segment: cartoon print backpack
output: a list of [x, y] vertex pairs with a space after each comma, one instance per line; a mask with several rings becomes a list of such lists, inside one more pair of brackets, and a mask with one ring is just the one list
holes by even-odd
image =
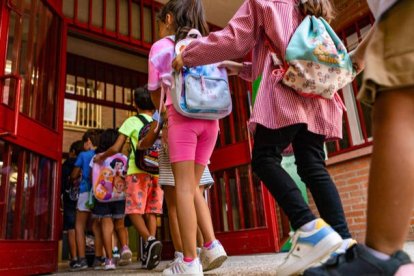
[[125, 177], [127, 170], [127, 158], [125, 155], [118, 153], [106, 159], [102, 164], [94, 163], [92, 170], [92, 188], [93, 194], [98, 201], [103, 202], [107, 202], [123, 200], [125, 199], [125, 192], [126, 186], [125, 181]]
[[[339, 38], [327, 22], [322, 18], [317, 18], [314, 16], [306, 16], [294, 33], [287, 47], [283, 68], [274, 70], [272, 74], [278, 74], [282, 73], [283, 77], [282, 82], [304, 96], [311, 97], [320, 97], [330, 99], [337, 95], [335, 92], [341, 89], [353, 80], [356, 74], [350, 57], [345, 47]], [[273, 51], [272, 55], [275, 65], [279, 65], [275, 56], [276, 51]], [[267, 41], [270, 47], [271, 43]]]
[[[153, 145], [149, 148], [144, 150], [135, 149], [135, 148], [131, 142], [132, 148], [135, 154], [135, 163], [138, 168], [146, 172], [153, 174], [159, 174], [159, 152], [162, 146], [161, 138], [159, 134], [159, 137], [155, 141]], [[144, 125], [139, 132], [138, 140], [141, 140], [150, 130], [151, 125], [149, 121], [142, 115], [136, 115], [141, 121]]]
[[[174, 79], [171, 91], [173, 105], [176, 111], [182, 115], [190, 118], [214, 120], [223, 118], [230, 114], [232, 107], [232, 101], [228, 82], [227, 73], [224, 68], [218, 68], [216, 63], [215, 64], [192, 67], [184, 67], [181, 72], [173, 72]], [[178, 42], [175, 47], [176, 54], [181, 53], [186, 46], [192, 41], [202, 37], [200, 32], [195, 29], [191, 29], [186, 38]]]

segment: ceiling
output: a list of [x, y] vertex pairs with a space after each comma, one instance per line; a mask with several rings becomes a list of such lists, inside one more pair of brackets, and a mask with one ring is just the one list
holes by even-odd
[[[212, 24], [217, 26], [222, 27], [226, 26], [228, 22], [232, 17], [244, 1], [245, 0], [202, 0], [205, 8], [206, 12], [207, 21]], [[164, 4], [168, 2], [168, 0], [158, 0], [156, 1]]]

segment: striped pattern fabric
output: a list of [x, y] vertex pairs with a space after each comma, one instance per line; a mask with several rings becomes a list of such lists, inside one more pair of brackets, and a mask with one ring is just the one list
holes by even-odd
[[[164, 147], [160, 150], [159, 155], [159, 178], [158, 183], [161, 185], [171, 186], [175, 186], [175, 183], [170, 161], [167, 148]], [[201, 178], [200, 183], [201, 186], [214, 184], [214, 182], [207, 165], [206, 167]]]
[[314, 133], [326, 136], [327, 140], [342, 138], [342, 116], [344, 107], [340, 99], [307, 98], [300, 95], [293, 90], [281, 83], [281, 77], [271, 73], [274, 68], [269, 50], [265, 43], [265, 33], [273, 43], [274, 49], [280, 49], [280, 55], [283, 59], [288, 42], [301, 21], [302, 17], [297, 7], [298, 1], [294, 0], [246, 0], [223, 30], [211, 33], [206, 37], [192, 42], [184, 51], [182, 56], [185, 65], [192, 66], [219, 62], [225, 60], [243, 58], [252, 50], [252, 64], [246, 63], [239, 77], [252, 81], [256, 79], [259, 75], [263, 76], [251, 116], [249, 127], [254, 132], [257, 123], [271, 129], [276, 129], [295, 124], [304, 123], [308, 125], [308, 130]]

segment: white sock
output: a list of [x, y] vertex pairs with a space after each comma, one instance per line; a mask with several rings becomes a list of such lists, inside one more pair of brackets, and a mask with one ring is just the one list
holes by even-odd
[[155, 237], [153, 236], [149, 236], [147, 240], [147, 242], [153, 240], [155, 240]]
[[315, 220], [313, 220], [307, 223], [300, 227], [300, 231], [301, 230], [305, 232], [311, 231], [315, 229], [315, 225], [317, 220], [316, 218]]
[[366, 245], [366, 249], [373, 255], [377, 258], [381, 260], [386, 261], [390, 259], [390, 255], [388, 255], [384, 253], [371, 248], [367, 246]]

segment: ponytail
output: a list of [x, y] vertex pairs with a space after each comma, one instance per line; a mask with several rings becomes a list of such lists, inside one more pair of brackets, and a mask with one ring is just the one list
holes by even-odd
[[334, 9], [330, 0], [300, 0], [299, 7], [303, 15], [312, 15], [316, 17], [320, 17], [324, 18], [327, 22], [329, 22], [334, 18], [335, 12], [334, 14]]
[[161, 10], [158, 17], [161, 21], [165, 22], [166, 15], [169, 13], [173, 16], [176, 30], [176, 41], [182, 40], [187, 36], [188, 32], [192, 29], [198, 29], [203, 36], [207, 35], [209, 31], [207, 23], [205, 17], [205, 13], [203, 5], [201, 0], [170, 0]]

